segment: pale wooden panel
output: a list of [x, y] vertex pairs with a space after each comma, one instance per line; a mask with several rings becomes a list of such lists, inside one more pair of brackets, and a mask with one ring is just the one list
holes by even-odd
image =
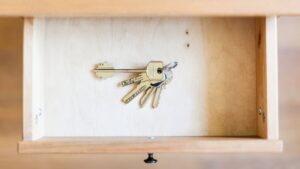
[[43, 94], [42, 85], [43, 81], [42, 72], [40, 61], [42, 53], [43, 47], [43, 41], [40, 40], [43, 39], [43, 34], [40, 33], [42, 32], [33, 28], [37, 26], [43, 28], [43, 22], [33, 22], [33, 19], [26, 19], [24, 25], [24, 73], [23, 71], [24, 79], [24, 86], [23, 90], [24, 94], [23, 93], [24, 100], [23, 117], [23, 125], [24, 131], [23, 136], [25, 140], [29, 140], [36, 139], [40, 138], [43, 134], [44, 129], [43, 122], [43, 115], [41, 111], [43, 107], [43, 97], [41, 97]]
[[266, 120], [267, 110], [267, 91], [266, 86], [267, 88], [266, 81], [266, 30], [266, 19], [264, 18], [259, 18], [256, 20], [257, 32], [257, 61], [256, 65], [257, 83], [257, 89], [256, 87], [257, 94], [257, 133], [259, 137], [266, 138], [267, 136], [267, 124]]
[[257, 31], [259, 38], [258, 37], [257, 70], [257, 95], [258, 131], [258, 135], [261, 137], [271, 139], [278, 139], [278, 134], [279, 130], [278, 123], [278, 72], [277, 49], [277, 17], [267, 17], [267, 18], [257, 20]]
[[0, 15], [13, 16], [201, 16], [223, 16], [228, 15], [233, 16], [251, 16], [284, 15], [300, 15], [300, 2], [297, 0], [244, 0], [228, 0], [224, 1], [208, 0], [42, 0], [44, 1], [36, 0], [0, 0]]
[[171, 138], [157, 138], [153, 140], [142, 138], [112, 138], [100, 139], [94, 138], [90, 139], [70, 138], [61, 139], [53, 138], [49, 138], [33, 141], [24, 141], [19, 143], [19, 152], [22, 153], [107, 153], [116, 152], [120, 153], [129, 152], [141, 153], [154, 152], [201, 152], [205, 153], [212, 152], [278, 152], [282, 151], [282, 142], [275, 140], [267, 140], [256, 138], [223, 138], [205, 137], [201, 138], [197, 137], [188, 137], [178, 138], [175, 137]]
[[277, 34], [277, 18], [278, 17], [275, 16], [271, 17], [267, 17], [266, 20], [266, 61], [267, 83], [267, 138], [270, 139], [278, 139], [279, 132], [278, 119], [278, 65]]
[[24, 22], [24, 40], [23, 45], [24, 43], [23, 55], [25, 59], [24, 58], [23, 85], [23, 105], [24, 103], [23, 110], [23, 139], [26, 140], [32, 140], [33, 136], [32, 134], [33, 130], [32, 121], [33, 117], [32, 110], [32, 81], [32, 54], [33, 46], [32, 48], [33, 42], [33, 20], [28, 18]]
[[[256, 81], [255, 20], [251, 18], [180, 18], [108, 19], [35, 19], [34, 29], [42, 34], [39, 40], [43, 41], [40, 50], [40, 72], [45, 79], [40, 78], [42, 86], [40, 95], [44, 100], [44, 107], [41, 111], [45, 118], [45, 136], [52, 136], [207, 136], [249, 136], [256, 135]], [[174, 71], [174, 79], [162, 93], [159, 108], [154, 110], [147, 105], [142, 109], [138, 107], [137, 98], [128, 105], [123, 104], [120, 100], [131, 88], [119, 88], [116, 83], [128, 77], [127, 75], [118, 76], [105, 80], [96, 79], [91, 72], [95, 64], [104, 61], [109, 61], [116, 67], [135, 68], [144, 66], [149, 60], [161, 60], [165, 62], [178, 61], [180, 65]], [[44, 26], [39, 22], [46, 22]]]

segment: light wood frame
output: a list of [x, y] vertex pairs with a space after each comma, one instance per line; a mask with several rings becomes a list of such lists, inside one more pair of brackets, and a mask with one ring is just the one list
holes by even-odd
[[0, 0], [0, 15], [5, 16], [70, 16], [150, 16], [261, 16], [284, 15], [300, 15], [300, 2], [297, 0], [250, 0], [246, 1], [236, 0], [216, 1], [208, 0], [154, 0], [109, 0], [74, 0], [70, 1], [58, 0], [45, 0], [41, 1], [37, 0], [28, 0], [25, 2], [18, 0]]
[[41, 36], [38, 31], [33, 31], [32, 23], [32, 19], [25, 19], [24, 34], [24, 122], [24, 141], [19, 142], [19, 152], [24, 153], [90, 153], [113, 152], [275, 152], [282, 151], [282, 142], [278, 137], [278, 84], [277, 73], [278, 69], [277, 58], [277, 16], [263, 17], [256, 19], [257, 63], [257, 126], [257, 137], [249, 138], [238, 137], [234, 138], [230, 137], [160, 137], [154, 139], [144, 138], [87, 138], [43, 138], [43, 116], [39, 113], [38, 106], [42, 103], [35, 93], [41, 90], [33, 84], [39, 84], [37, 77], [38, 64], [33, 60], [38, 60], [39, 51], [33, 50], [33, 44], [43, 46], [37, 42], [33, 42], [35, 36]]

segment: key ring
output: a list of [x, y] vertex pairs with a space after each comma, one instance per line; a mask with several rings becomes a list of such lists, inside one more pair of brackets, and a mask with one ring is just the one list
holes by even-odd
[[163, 69], [164, 71], [168, 71], [174, 68], [178, 65], [178, 62], [174, 61], [176, 62], [172, 62], [164, 66]]

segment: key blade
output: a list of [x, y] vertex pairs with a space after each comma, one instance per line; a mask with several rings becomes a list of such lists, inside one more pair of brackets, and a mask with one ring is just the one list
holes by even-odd
[[157, 88], [156, 89], [152, 104], [152, 108], [157, 108], [159, 103], [160, 95], [161, 95], [162, 87], [161, 86]]
[[155, 90], [155, 87], [152, 87], [151, 85], [151, 87], [147, 89], [145, 93], [140, 100], [140, 106], [143, 107], [145, 103]]
[[130, 85], [134, 83], [138, 83], [142, 81], [149, 80], [146, 74], [144, 73], [143, 73], [139, 74], [139, 75], [126, 80], [120, 82], [120, 85], [124, 87], [125, 86]]
[[104, 62], [102, 63], [97, 64], [95, 69], [94, 70], [96, 76], [100, 78], [107, 78], [112, 76], [113, 75], [113, 71], [109, 71], [113, 69], [113, 66], [110, 64], [106, 62]]
[[146, 72], [146, 69], [116, 69], [109, 64], [110, 63], [105, 62], [103, 63], [101, 63], [95, 66], [97, 67], [94, 70], [94, 71], [97, 77], [101, 78], [105, 78], [110, 77], [116, 73], [142, 73]]
[[132, 100], [138, 95], [144, 91], [151, 86], [150, 85], [150, 84], [147, 80], [146, 82], [142, 82], [138, 85], [136, 87], [123, 97], [122, 101], [127, 104], [128, 103]]

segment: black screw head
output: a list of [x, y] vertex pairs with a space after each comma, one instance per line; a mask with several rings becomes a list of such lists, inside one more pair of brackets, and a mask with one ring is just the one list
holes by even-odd
[[157, 163], [157, 158], [156, 160], [153, 156], [153, 153], [148, 153], [148, 158], [143, 161], [148, 164], [152, 164]]

